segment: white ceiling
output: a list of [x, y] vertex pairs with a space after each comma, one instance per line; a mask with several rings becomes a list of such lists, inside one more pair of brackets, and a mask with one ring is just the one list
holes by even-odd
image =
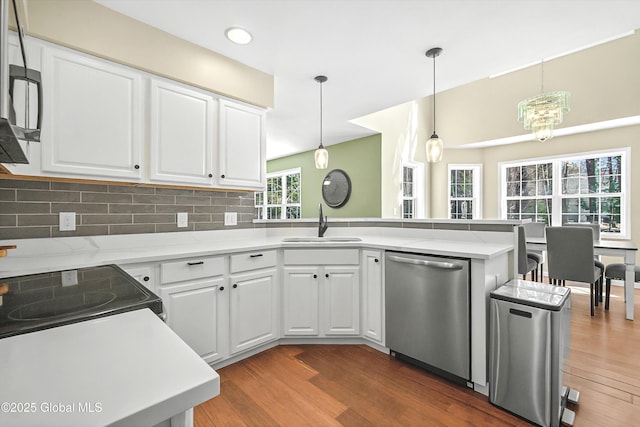
[[[268, 114], [267, 135], [267, 157], [274, 158], [316, 148], [319, 143], [319, 84], [313, 80], [316, 75], [323, 74], [329, 78], [323, 85], [324, 120], [323, 137], [325, 146], [372, 134], [369, 130], [348, 122], [353, 119], [433, 93], [433, 61], [425, 56], [426, 49], [438, 46], [445, 50], [437, 59], [437, 92], [593, 45], [620, 36], [640, 27], [640, 1], [634, 0], [245, 0], [96, 0], [101, 4], [141, 21], [273, 75], [275, 79], [275, 106]], [[236, 45], [225, 39], [224, 30], [231, 26], [241, 26], [254, 34], [250, 45]]]

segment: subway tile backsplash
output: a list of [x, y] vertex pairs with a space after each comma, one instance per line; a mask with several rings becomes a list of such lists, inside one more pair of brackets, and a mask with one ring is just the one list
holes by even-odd
[[[248, 228], [254, 228], [254, 192], [229, 192], [217, 190], [184, 189], [163, 187], [80, 183], [43, 180], [24, 180], [0, 178], [0, 240], [30, 238], [125, 234]], [[58, 213], [76, 211], [76, 231], [59, 231]], [[238, 226], [228, 227], [223, 225], [224, 212], [238, 212]], [[188, 227], [177, 228], [176, 212], [188, 212]]]

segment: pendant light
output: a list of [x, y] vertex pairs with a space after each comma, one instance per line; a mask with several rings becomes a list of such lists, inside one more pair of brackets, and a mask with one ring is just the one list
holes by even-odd
[[328, 165], [329, 156], [328, 152], [324, 146], [322, 142], [322, 123], [323, 113], [322, 90], [322, 83], [326, 82], [328, 79], [326, 76], [320, 75], [315, 77], [315, 80], [320, 83], [320, 144], [318, 148], [315, 152], [315, 167], [318, 169], [327, 169]]
[[424, 54], [428, 57], [433, 59], [433, 132], [426, 144], [426, 156], [429, 163], [441, 162], [443, 155], [443, 140], [439, 138], [436, 132], [436, 92], [435, 79], [436, 71], [435, 58], [440, 55], [443, 49], [439, 47], [431, 48]]

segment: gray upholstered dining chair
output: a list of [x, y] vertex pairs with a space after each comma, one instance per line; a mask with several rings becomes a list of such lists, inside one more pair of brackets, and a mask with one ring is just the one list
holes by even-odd
[[[601, 272], [596, 288], [596, 294], [597, 298], [595, 301], [595, 306], [599, 306], [599, 302], [603, 302], [603, 298], [602, 294], [603, 292], [604, 276], [605, 268], [604, 264], [600, 261], [599, 257], [594, 257], [594, 262], [595, 266], [599, 268]], [[590, 228], [593, 233], [593, 240], [600, 240], [601, 226], [600, 224], [586, 223], [567, 223], [563, 226], [583, 227]]]
[[590, 284], [590, 314], [594, 315], [597, 283], [602, 274], [601, 269], [594, 264], [594, 239], [592, 230], [585, 227], [565, 226], [561, 227], [546, 227], [546, 237], [548, 257], [547, 263], [550, 283], [567, 280]]
[[525, 228], [521, 225], [518, 228], [518, 274], [522, 274], [525, 279], [526, 275], [531, 272], [532, 280], [537, 281], [537, 272], [538, 262], [532, 258], [527, 255], [526, 240]]
[[[546, 223], [540, 222], [530, 222], [522, 224], [525, 229], [525, 233], [526, 237], [545, 238], [545, 233]], [[539, 268], [539, 273], [536, 269], [536, 279], [542, 282], [544, 277], [543, 270], [544, 264], [546, 260], [546, 250], [527, 250], [527, 256], [535, 260], [538, 264]]]
[[[611, 280], [625, 280], [626, 270], [626, 265], [622, 263], [615, 263], [611, 264], [607, 264], [604, 275], [606, 282], [606, 289], [605, 310], [609, 310], [610, 294], [611, 284]], [[640, 282], [640, 266], [635, 266], [634, 273], [634, 282]]]

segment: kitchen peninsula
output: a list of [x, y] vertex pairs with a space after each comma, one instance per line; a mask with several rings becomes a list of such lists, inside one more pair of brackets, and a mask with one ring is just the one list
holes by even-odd
[[[168, 313], [167, 323], [213, 367], [221, 367], [280, 343], [305, 342], [360, 342], [386, 352], [384, 337], [384, 289], [381, 260], [384, 251], [390, 250], [470, 259], [471, 265], [471, 379], [475, 390], [486, 394], [488, 375], [486, 371], [488, 294], [513, 276], [513, 227], [519, 221], [449, 221], [445, 220], [415, 221], [353, 219], [330, 221], [326, 240], [284, 241], [291, 237], [312, 237], [317, 231], [314, 221], [256, 223], [254, 229], [41, 239], [25, 239], [5, 243], [17, 243], [18, 248], [0, 263], [0, 278], [38, 272], [71, 269], [106, 264], [117, 264], [162, 298]], [[293, 259], [297, 269], [315, 267], [327, 256], [324, 271], [343, 273], [348, 270], [353, 290], [350, 311], [340, 318], [349, 318], [353, 323], [347, 332], [335, 332], [325, 310], [344, 309], [344, 304], [323, 292], [325, 304], [315, 303], [320, 308], [320, 329], [303, 332], [285, 328], [284, 322], [299, 315], [288, 307], [286, 259]], [[260, 324], [247, 324], [242, 314], [248, 313], [237, 295], [253, 288], [257, 292], [252, 309], [258, 307]], [[187, 309], [198, 323], [190, 324], [178, 322], [171, 311]], [[205, 300], [213, 302], [205, 306], [200, 314], [195, 308]], [[356, 239], [331, 239], [336, 237], [351, 237]]]

